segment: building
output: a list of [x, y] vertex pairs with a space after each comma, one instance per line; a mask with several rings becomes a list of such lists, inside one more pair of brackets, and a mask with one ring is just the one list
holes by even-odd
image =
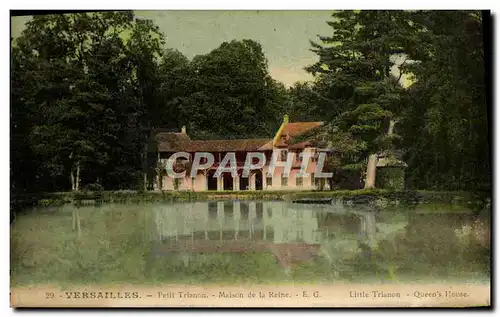
[[[191, 140], [184, 126], [180, 132], [160, 132], [155, 134], [155, 146], [149, 151], [154, 153], [157, 162], [154, 176], [153, 189], [158, 190], [185, 190], [189, 191], [222, 190], [309, 190], [316, 189], [319, 182], [315, 178], [316, 167], [318, 154], [321, 150], [313, 146], [312, 142], [308, 141], [306, 136], [322, 125], [324, 122], [288, 122], [288, 116], [284, 116], [283, 122], [273, 138], [221, 140]], [[242, 173], [246, 157], [248, 152], [259, 152], [264, 154], [266, 158], [266, 163], [262, 168], [252, 171], [246, 178]], [[194, 175], [190, 175], [191, 164], [195, 153], [208, 152], [214, 156], [214, 164], [210, 167], [199, 171]], [[186, 171], [185, 178], [174, 178], [169, 176], [165, 167], [168, 159], [176, 152], [189, 152], [189, 159], [183, 161], [177, 160], [173, 170]], [[224, 157], [229, 152], [235, 153], [238, 173], [235, 178], [230, 172], [226, 172], [217, 178], [213, 177]], [[289, 177], [283, 177], [285, 167], [276, 167], [272, 176], [267, 175], [273, 153], [280, 162], [285, 163], [289, 152], [295, 153]], [[299, 156], [301, 152], [309, 152], [311, 158], [306, 169], [308, 177], [298, 177], [301, 167], [301, 160]], [[305, 136], [305, 141], [298, 138]]]

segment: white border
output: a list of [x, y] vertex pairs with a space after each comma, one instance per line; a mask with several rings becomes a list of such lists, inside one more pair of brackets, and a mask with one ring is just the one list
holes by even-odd
[[451, 1], [419, 0], [421, 1], [404, 1], [385, 0], [373, 1], [361, 0], [339, 1], [320, 1], [316, 0], [300, 1], [295, 0], [281, 1], [268, 1], [264, 0], [244, 1], [224, 0], [198, 1], [194, 0], [172, 2], [174, 1], [163, 2], [151, 1], [110, 1], [88, 0], [84, 2], [66, 2], [50, 0], [41, 2], [23, 0], [25, 1], [12, 1], [10, 9], [59, 9], [63, 8], [67, 10], [72, 9], [85, 9], [89, 10], [106, 9], [110, 9], [114, 10], [119, 9], [150, 10], [180, 9], [237, 10], [318, 10], [345, 9], [476, 9], [489, 9], [498, 5], [492, 0], [470, 1], [461, 0]]
[[[466, 9], [491, 9], [493, 13], [498, 12], [499, 1], [467, 1], [463, 0], [447, 1], [426, 0], [414, 1], [391, 1], [383, 0], [377, 1], [361, 0], [339, 1], [318, 1], [312, 0], [272, 2], [264, 0], [258, 0], [241, 2], [236, 0], [186, 1], [173, 2], [141, 1], [104, 1], [88, 0], [84, 2], [78, 2], [46, 0], [42, 2], [36, 1], [18, 1], [2, 2], [2, 13], [1, 33], [3, 38], [0, 60], [3, 64], [4, 75], [1, 86], [3, 100], [2, 105], [3, 113], [0, 117], [1, 140], [5, 155], [0, 156], [1, 164], [0, 189], [4, 223], [3, 224], [2, 250], [9, 250], [9, 232], [7, 223], [7, 213], [10, 204], [9, 197], [9, 152], [5, 149], [10, 149], [9, 140], [9, 89], [10, 49], [9, 45], [10, 31], [10, 24], [9, 9], [54, 9], [63, 8], [67, 10], [85, 9], [89, 10], [110, 9], [156, 10], [163, 9], [206, 9], [210, 10], [219, 9], [274, 10], [308, 10], [349, 9]], [[9, 307], [9, 295], [8, 256], [5, 252], [1, 264], [2, 280], [0, 297], [3, 303], [1, 310], [2, 316], [15, 314]], [[199, 314], [199, 311], [193, 312], [187, 311], [183, 312], [171, 311], [167, 313], [173, 315], [182, 314]], [[96, 312], [85, 311], [77, 313], [81, 316], [94, 316]], [[495, 150], [498, 146], [499, 138], [496, 127], [494, 132]], [[437, 312], [426, 310], [411, 313], [432, 315]], [[346, 315], [353, 312], [338, 311], [326, 312], [338, 315]], [[498, 36], [497, 26], [499, 21], [493, 21], [495, 40]], [[500, 91], [498, 79], [492, 88], [496, 92]], [[499, 122], [500, 111], [494, 111], [495, 122]], [[400, 314], [402, 311], [378, 311], [383, 314], [392, 313]], [[120, 316], [124, 311], [114, 311], [111, 315]], [[253, 310], [253, 314], [266, 314], [267, 312]], [[494, 223], [494, 228], [498, 228], [498, 214]], [[290, 311], [276, 311], [272, 313], [293, 313]], [[494, 185], [496, 198], [499, 191], [498, 187]], [[474, 314], [478, 312], [468, 310], [463, 313]], [[494, 52], [498, 52], [498, 45], [495, 43]], [[495, 168], [495, 181], [499, 172]], [[226, 312], [234, 315], [235, 311], [226, 311]], [[491, 160], [494, 165], [496, 155]], [[495, 71], [499, 64], [494, 63]], [[68, 311], [61, 311], [62, 314], [68, 314]], [[459, 313], [453, 310], [452, 314]], [[495, 265], [495, 271], [499, 266]]]

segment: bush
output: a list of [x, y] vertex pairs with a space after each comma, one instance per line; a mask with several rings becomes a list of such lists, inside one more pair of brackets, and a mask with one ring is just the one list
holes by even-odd
[[475, 204], [478, 211], [485, 207], [484, 200], [479, 201], [469, 193], [461, 192], [438, 192], [407, 190], [403, 191], [395, 191], [380, 189], [343, 190], [325, 191], [207, 191], [203, 192], [183, 191], [138, 191], [130, 190], [104, 191], [100, 184], [88, 184], [83, 191], [73, 192], [49, 193], [33, 198], [33, 205], [60, 205], [66, 203], [72, 203], [73, 199], [93, 199], [98, 198], [103, 203], [120, 203], [143, 202], [147, 203], [158, 202], [214, 201], [219, 200], [249, 200], [290, 201], [304, 199], [331, 199], [351, 202], [355, 204], [365, 204], [374, 203], [378, 200], [382, 200], [391, 205], [402, 205], [415, 206], [421, 203], [457, 204], [466, 206]]
[[86, 191], [96, 192], [100, 192], [104, 191], [104, 187], [101, 184], [97, 183], [91, 183], [87, 185], [86, 185], [84, 189]]
[[394, 166], [396, 167], [389, 167], [379, 168], [377, 171], [376, 183], [376, 187], [390, 190], [401, 191], [405, 189], [405, 182], [404, 184], [405, 176], [405, 171], [404, 167]]

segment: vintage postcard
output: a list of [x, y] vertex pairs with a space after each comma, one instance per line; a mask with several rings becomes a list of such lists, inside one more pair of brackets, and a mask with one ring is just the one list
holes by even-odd
[[490, 153], [487, 72], [491, 47], [489, 11], [370, 10], [334, 10], [326, 11], [138, 11], [11, 13], [11, 124], [10, 299], [12, 307], [487, 307], [491, 306], [491, 203], [492, 169]]

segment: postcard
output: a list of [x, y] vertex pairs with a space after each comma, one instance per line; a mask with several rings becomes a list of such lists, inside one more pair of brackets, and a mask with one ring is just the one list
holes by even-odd
[[334, 307], [338, 308], [433, 307], [491, 307], [491, 172], [487, 85], [490, 15], [489, 11], [369, 10], [335, 10], [325, 11], [168, 11], [44, 12], [11, 16], [11, 123], [10, 298], [12, 308], [45, 307]]

